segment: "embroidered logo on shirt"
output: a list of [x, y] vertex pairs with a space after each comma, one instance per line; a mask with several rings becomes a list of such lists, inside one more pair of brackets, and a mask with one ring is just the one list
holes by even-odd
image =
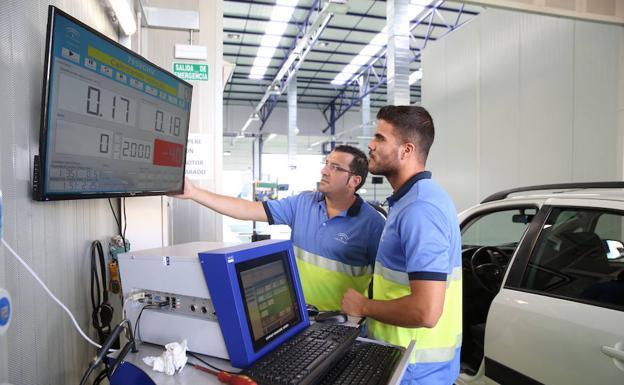
[[348, 234], [341, 232], [342, 233], [337, 233], [334, 239], [344, 244], [347, 244], [349, 239], [349, 238]]

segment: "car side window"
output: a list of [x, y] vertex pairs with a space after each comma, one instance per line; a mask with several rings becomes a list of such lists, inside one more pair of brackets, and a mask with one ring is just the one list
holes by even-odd
[[536, 213], [536, 208], [509, 209], [487, 213], [473, 219], [462, 228], [462, 247], [503, 246], [511, 247], [513, 251], [526, 229], [527, 225]]
[[542, 229], [522, 279], [520, 288], [522, 288], [571, 299], [576, 301], [592, 303], [613, 308], [624, 308], [624, 213], [597, 209], [573, 208], [553, 208]]

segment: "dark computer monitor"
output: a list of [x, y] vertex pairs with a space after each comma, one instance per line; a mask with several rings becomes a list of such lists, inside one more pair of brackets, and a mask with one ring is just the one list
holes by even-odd
[[251, 334], [253, 346], [256, 352], [280, 335], [286, 332], [293, 326], [301, 322], [300, 314], [292, 277], [292, 273], [288, 265], [288, 256], [286, 250], [276, 253], [236, 264], [236, 268], [241, 298], [244, 304], [247, 322]]
[[241, 368], [245, 368], [308, 326], [309, 321], [291, 241], [287, 240], [266, 240], [223, 249], [200, 253], [199, 257], [224, 340], [233, 366]]
[[33, 199], [46, 201], [51, 200], [172, 194], [183, 192], [186, 151], [190, 115], [192, 86], [174, 75], [51, 5], [49, 11], [43, 78], [41, 123], [39, 153], [34, 162]]

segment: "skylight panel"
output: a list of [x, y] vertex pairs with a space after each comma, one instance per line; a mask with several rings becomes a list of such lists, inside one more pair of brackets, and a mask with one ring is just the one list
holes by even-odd
[[258, 49], [252, 68], [250, 69], [249, 78], [258, 80], [263, 78], [266, 72], [270, 62], [273, 57], [282, 37], [288, 26], [288, 21], [291, 19], [298, 1], [299, 0], [277, 0], [276, 5], [273, 7], [270, 20], [266, 26], [265, 33], [261, 39], [260, 47]]
[[283, 35], [283, 34], [286, 29], [288, 25], [286, 22], [282, 22], [276, 21], [271, 20], [267, 26], [265, 33], [267, 35], [274, 35], [279, 36]]
[[254, 59], [253, 66], [262, 67], [268, 67], [272, 59], [272, 57], [264, 57], [258, 56]]
[[274, 47], [265, 46], [261, 46], [258, 50], [257, 53], [257, 57], [265, 57], [272, 58], [274, 55], [276, 48]]
[[269, 35], [266, 34], [262, 37], [261, 42], [261, 46], [266, 47], [277, 47], [282, 37], [281, 35]]

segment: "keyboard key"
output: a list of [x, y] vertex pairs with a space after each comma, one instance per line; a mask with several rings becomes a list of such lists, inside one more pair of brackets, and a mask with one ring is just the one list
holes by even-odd
[[340, 325], [317, 324], [309, 327], [301, 333], [283, 344], [245, 370], [244, 373], [257, 381], [261, 385], [306, 385], [315, 383], [332, 368], [333, 363], [338, 362], [350, 348], [359, 334], [359, 329]]
[[386, 385], [400, 360], [403, 349], [401, 348], [360, 341], [356, 341], [345, 355], [328, 373], [319, 383], [321, 385], [356, 385], [360, 384], [373, 385]]

